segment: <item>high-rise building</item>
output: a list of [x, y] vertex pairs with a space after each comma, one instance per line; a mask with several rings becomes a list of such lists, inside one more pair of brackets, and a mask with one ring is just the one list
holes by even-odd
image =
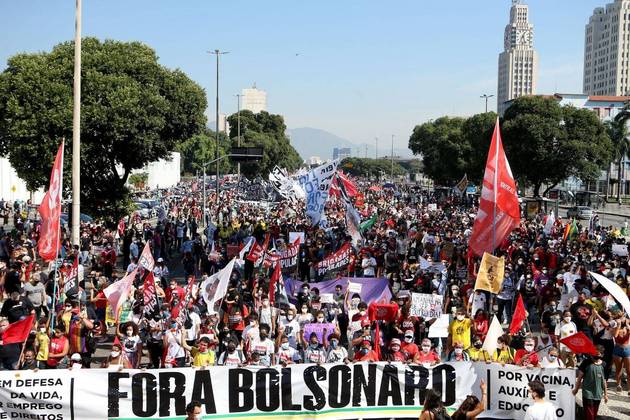
[[585, 28], [585, 38], [583, 88], [585, 94], [605, 96], [621, 96], [630, 94], [630, 0], [615, 0], [614, 2], [595, 9]]
[[521, 96], [536, 94], [538, 56], [533, 47], [533, 26], [528, 19], [528, 6], [520, 0], [512, 0], [512, 6], [510, 12], [510, 23], [505, 27], [504, 40], [504, 50], [499, 56], [497, 103], [498, 113], [502, 115], [505, 109], [505, 102], [512, 100]]
[[350, 158], [351, 156], [351, 148], [339, 148], [335, 147], [334, 149], [333, 147], [333, 159], [338, 159], [342, 160], [345, 158]]
[[267, 93], [264, 91], [257, 88], [255, 82], [252, 88], [242, 89], [241, 104], [241, 110], [248, 110], [255, 114], [263, 111], [267, 111]]

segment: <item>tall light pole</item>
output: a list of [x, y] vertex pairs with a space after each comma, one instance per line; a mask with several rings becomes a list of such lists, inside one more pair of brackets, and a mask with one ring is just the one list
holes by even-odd
[[[237, 100], [237, 142], [239, 148], [241, 146], [240, 135], [240, 108], [241, 94], [236, 94]], [[238, 162], [237, 165], [237, 172], [240, 179], [240, 172], [241, 174], [240, 167], [240, 162]]]
[[490, 95], [484, 94], [480, 96], [480, 98], [485, 99], [485, 111], [487, 114], [488, 110], [488, 99], [489, 99], [495, 96], [494, 95]]
[[217, 159], [216, 164], [216, 181], [215, 185], [216, 193], [215, 201], [218, 209], [219, 195], [219, 133], [219, 61], [220, 55], [228, 54], [230, 52], [223, 51], [223, 52], [217, 49], [207, 52], [216, 56], [216, 115], [215, 113], [216, 121], [216, 130], [215, 159]]
[[394, 148], [394, 137], [395, 137], [392, 133], [391, 151], [391, 178], [393, 182], [394, 176], [393, 178], [394, 164], [394, 156], [393, 152]]
[[81, 22], [82, 18], [81, 5], [81, 0], [76, 0], [74, 59], [73, 96], [73, 129], [72, 152], [72, 218], [71, 222], [72, 240], [72, 245], [79, 245], [80, 235], [80, 131], [80, 116], [81, 94]]

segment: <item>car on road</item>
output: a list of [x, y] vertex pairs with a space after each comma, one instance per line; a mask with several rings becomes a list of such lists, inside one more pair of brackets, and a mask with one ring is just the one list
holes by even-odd
[[[80, 213], [80, 222], [87, 223], [92, 223], [94, 219], [90, 216], [83, 213]], [[60, 213], [60, 218], [62, 225], [67, 226], [69, 221], [69, 217], [67, 213]]]
[[586, 206], [575, 206], [567, 209], [567, 218], [575, 218], [581, 220], [589, 220], [596, 214], [595, 210], [590, 207]]

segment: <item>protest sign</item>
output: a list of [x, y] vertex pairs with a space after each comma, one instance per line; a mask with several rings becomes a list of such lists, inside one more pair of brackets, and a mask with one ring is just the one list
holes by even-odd
[[322, 304], [325, 303], [331, 303], [331, 304], [335, 303], [335, 301], [332, 293], [320, 293], [320, 301]]
[[442, 314], [429, 328], [428, 338], [436, 338], [441, 337], [445, 338], [449, 335], [448, 331], [449, 323], [449, 314]]
[[326, 274], [327, 272], [342, 268], [348, 265], [350, 261], [350, 257], [352, 253], [352, 249], [350, 243], [345, 243], [341, 248], [318, 263], [316, 265], [317, 274], [321, 276]]
[[324, 215], [324, 208], [329, 195], [330, 186], [336, 171], [339, 160], [321, 165], [298, 177], [298, 182], [300, 186], [304, 191], [306, 196], [306, 215], [310, 220], [312, 226], [318, 226], [321, 222], [325, 220]]
[[289, 366], [232, 368], [226, 367], [211, 367], [206, 369], [182, 368], [140, 370], [125, 369], [120, 371], [104, 369], [21, 371], [19, 375], [9, 371], [0, 371], [0, 418], [23, 418], [101, 420], [127, 420], [145, 418], [165, 419], [184, 418], [187, 404], [193, 400], [201, 402], [201, 416], [205, 419], [248, 419], [265, 416], [289, 416], [295, 419], [332, 418], [340, 419], [363, 418], [418, 418], [427, 389], [439, 390], [446, 410], [452, 414], [469, 394], [481, 397], [479, 383], [483, 379], [487, 385], [487, 410], [478, 417], [523, 419], [526, 410], [533, 402], [527, 395], [527, 382], [537, 378], [546, 385], [546, 399], [555, 406], [558, 420], [575, 419], [575, 398], [570, 392], [575, 382], [575, 369], [530, 369], [509, 365], [464, 362], [444, 363], [431, 367], [409, 364], [379, 362], [375, 363], [335, 364], [294, 364]]
[[348, 284], [348, 292], [351, 293], [356, 293], [360, 294], [362, 289], [362, 285], [358, 283], [354, 283], [350, 282]]
[[628, 249], [627, 245], [623, 244], [612, 244], [612, 251], [613, 255], [620, 256], [628, 256]]
[[[369, 304], [373, 302], [387, 303], [391, 300], [392, 294], [389, 285], [389, 280], [386, 278], [353, 278], [343, 277], [339, 279], [331, 279], [316, 283], [321, 295], [323, 293], [336, 293], [336, 285], [342, 286], [341, 294], [345, 296], [349, 282], [361, 284], [361, 299]], [[297, 302], [296, 298], [298, 291], [300, 291], [304, 283], [295, 279], [287, 278], [285, 283], [287, 294], [294, 303]]]
[[412, 299], [410, 311], [410, 316], [420, 317], [426, 320], [431, 319], [438, 318], [442, 315], [443, 297], [442, 295], [430, 294], [412, 293]]
[[475, 290], [484, 290], [496, 294], [500, 291], [504, 276], [505, 261], [504, 257], [498, 258], [486, 252], [483, 255], [478, 272], [475, 285]]
[[304, 339], [309, 341], [312, 333], [315, 333], [320, 343], [323, 343], [324, 329], [327, 335], [334, 333], [335, 328], [335, 324], [329, 323], [308, 323], [303, 326], [304, 334]]
[[299, 238], [301, 244], [305, 243], [305, 233], [303, 232], [289, 232], [289, 243], [294, 243], [297, 238]]

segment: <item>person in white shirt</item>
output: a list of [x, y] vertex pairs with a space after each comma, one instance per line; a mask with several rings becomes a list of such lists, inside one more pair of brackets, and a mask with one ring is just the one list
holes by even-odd
[[295, 308], [290, 308], [286, 310], [286, 315], [280, 318], [279, 323], [279, 335], [284, 334], [288, 339], [290, 347], [297, 349], [298, 340], [299, 340], [300, 327], [300, 323], [296, 320], [295, 315]]
[[290, 346], [289, 340], [286, 335], [278, 335], [276, 343], [276, 359], [277, 363], [284, 365], [292, 364], [300, 361], [300, 354], [295, 348]]
[[269, 297], [263, 295], [262, 302], [261, 306], [258, 311], [259, 319], [260, 324], [266, 324], [271, 326], [271, 335], [275, 334], [275, 330], [274, 326], [276, 325], [276, 309], [270, 305]]
[[375, 277], [376, 273], [375, 269], [377, 265], [375, 258], [371, 256], [370, 252], [365, 252], [361, 265], [363, 270], [363, 276], [366, 277]]
[[260, 357], [260, 364], [264, 366], [270, 366], [275, 364], [275, 346], [273, 341], [268, 338], [269, 334], [270, 328], [267, 324], [261, 324], [259, 328], [259, 337], [251, 341], [249, 347], [249, 354], [250, 358], [253, 353], [257, 353]]
[[564, 368], [565, 366], [561, 359], [559, 357], [559, 350], [552, 346], [549, 350], [547, 355], [542, 358], [540, 364], [542, 368]]
[[524, 420], [557, 420], [556, 407], [551, 403], [544, 400], [545, 394], [545, 388], [543, 383], [539, 380], [535, 380], [528, 383], [528, 391], [531, 397], [535, 401], [528, 408], [525, 415]]
[[[572, 320], [572, 316], [570, 310], [565, 310], [563, 313], [563, 318], [561, 322], [557, 324], [555, 330], [555, 334], [558, 340], [568, 337], [577, 333], [577, 329], [576, 325]], [[560, 344], [560, 356], [567, 367], [575, 367], [575, 356], [570, 350], [570, 349], [563, 344]]]

